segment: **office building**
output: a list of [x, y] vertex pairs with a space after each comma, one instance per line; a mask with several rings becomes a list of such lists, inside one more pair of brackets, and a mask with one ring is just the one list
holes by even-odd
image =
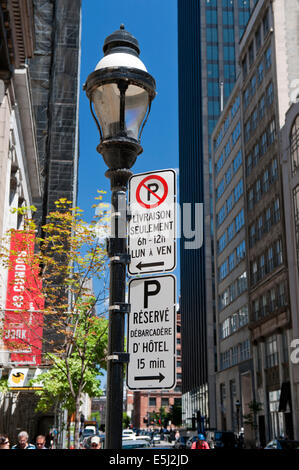
[[193, 418], [199, 416], [205, 420], [205, 426], [216, 427], [216, 401], [215, 372], [217, 368], [216, 329], [216, 315], [214, 291], [214, 261], [211, 145], [211, 136], [220, 114], [235, 84], [238, 73], [239, 42], [256, 1], [242, 0], [207, 0], [203, 1], [195, 0], [186, 1], [178, 0], [178, 45], [179, 67], [179, 146], [180, 178], [180, 203], [204, 203], [204, 243], [201, 249], [186, 249], [184, 239], [181, 240], [181, 304], [182, 326], [182, 361], [183, 421], [185, 426], [191, 427]]
[[245, 212], [244, 157], [242, 145], [242, 132], [240, 79], [238, 79], [235, 87], [231, 94], [212, 135], [212, 153], [214, 208], [214, 246], [216, 314], [217, 352], [217, 359], [218, 369], [216, 375], [216, 417], [217, 429], [239, 433], [244, 426], [246, 441], [254, 439], [249, 427], [243, 424], [242, 416], [250, 412], [248, 405], [254, 398], [252, 351], [248, 326], [249, 320], [246, 230]]

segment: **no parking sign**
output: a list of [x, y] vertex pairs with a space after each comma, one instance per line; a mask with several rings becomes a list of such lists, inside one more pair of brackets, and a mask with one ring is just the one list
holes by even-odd
[[129, 205], [131, 213], [131, 218], [129, 223], [128, 238], [129, 251], [131, 256], [131, 260], [128, 270], [131, 275], [147, 273], [153, 273], [168, 272], [174, 270], [176, 266], [176, 172], [172, 169], [134, 175], [130, 178], [129, 185]]

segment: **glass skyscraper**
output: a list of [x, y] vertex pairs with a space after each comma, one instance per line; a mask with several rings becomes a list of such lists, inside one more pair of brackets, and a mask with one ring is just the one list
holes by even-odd
[[215, 426], [215, 373], [217, 369], [215, 345], [216, 344], [213, 258], [212, 193], [212, 174], [210, 137], [221, 112], [235, 84], [239, 71], [239, 42], [255, 4], [254, 0], [183, 0], [178, 0], [178, 43], [179, 65], [179, 136], [180, 180], [180, 203], [204, 203], [204, 242], [202, 248], [193, 250], [185, 248], [185, 240], [181, 238], [181, 285], [182, 359], [183, 420], [185, 425], [190, 426], [193, 418], [211, 427]]

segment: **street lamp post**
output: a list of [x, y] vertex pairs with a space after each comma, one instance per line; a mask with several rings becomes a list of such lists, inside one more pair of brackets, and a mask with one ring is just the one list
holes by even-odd
[[89, 99], [91, 111], [97, 125], [100, 135], [100, 143], [97, 148], [109, 169], [104, 174], [110, 179], [112, 192], [111, 235], [108, 241], [108, 255], [110, 259], [109, 320], [108, 335], [107, 378], [107, 407], [105, 447], [109, 449], [120, 449], [122, 445], [123, 380], [124, 372], [124, 366], [129, 360], [128, 354], [124, 354], [124, 315], [129, 312], [130, 307], [125, 301], [126, 269], [130, 259], [127, 247], [127, 199], [126, 194], [129, 177], [133, 174], [130, 170], [135, 162], [137, 157], [143, 150], [140, 144], [141, 134], [150, 111], [151, 103], [155, 96], [155, 80], [147, 71], [143, 63], [139, 58], [140, 51], [138, 42], [121, 24], [120, 29], [106, 38], [103, 46], [104, 56], [97, 65], [95, 71], [88, 76], [84, 88]]

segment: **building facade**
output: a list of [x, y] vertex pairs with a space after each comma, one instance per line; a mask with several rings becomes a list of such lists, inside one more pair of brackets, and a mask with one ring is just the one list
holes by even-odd
[[[292, 407], [292, 412], [294, 427], [294, 438], [299, 439], [299, 358], [298, 354], [299, 338], [299, 230], [299, 155], [298, 151], [299, 145], [299, 103], [293, 103], [286, 115], [285, 124], [281, 133], [281, 158], [283, 185], [283, 190], [285, 221], [288, 235], [286, 239], [289, 277], [290, 301], [292, 320], [292, 329], [289, 333], [288, 341], [290, 358], [289, 364], [290, 370], [290, 388]], [[298, 94], [297, 92], [293, 98], [297, 98]]]
[[243, 133], [244, 139], [246, 208], [245, 213], [247, 228], [249, 294], [249, 323], [253, 353], [254, 365], [255, 399], [261, 408], [256, 415], [259, 432], [259, 440], [263, 444], [276, 436], [283, 435], [294, 436], [294, 427], [290, 389], [289, 339], [292, 326], [287, 248], [282, 187], [282, 175], [280, 163], [280, 151], [279, 132], [285, 121], [285, 115], [292, 98], [292, 83], [298, 72], [298, 31], [294, 18], [298, 12], [298, 2], [287, 3], [280, 1], [258, 1], [240, 43], [240, 51]]
[[248, 292], [247, 251], [245, 210], [244, 159], [242, 140], [241, 98], [240, 79], [238, 79], [235, 87], [231, 94], [212, 136], [212, 154], [214, 205], [214, 243], [216, 318], [217, 346], [217, 359], [218, 369], [216, 375], [216, 418], [217, 428], [225, 431], [229, 430], [238, 433], [244, 428], [246, 441], [253, 439], [250, 428], [243, 423], [242, 416], [249, 413], [248, 405], [253, 399], [254, 393], [252, 351], [250, 342]]
[[178, 46], [179, 68], [179, 150], [180, 172], [180, 203], [204, 203], [204, 243], [200, 249], [187, 249], [183, 238], [181, 244], [181, 304], [182, 326], [182, 354], [183, 420], [186, 427], [190, 427], [194, 417], [198, 412], [205, 420], [205, 426], [216, 427], [216, 393], [215, 372], [217, 368], [215, 283], [214, 264], [212, 172], [211, 153], [211, 136], [220, 114], [235, 84], [238, 71], [239, 42], [256, 1], [242, 0], [205, 1], [193, 0], [187, 2], [178, 0]]

